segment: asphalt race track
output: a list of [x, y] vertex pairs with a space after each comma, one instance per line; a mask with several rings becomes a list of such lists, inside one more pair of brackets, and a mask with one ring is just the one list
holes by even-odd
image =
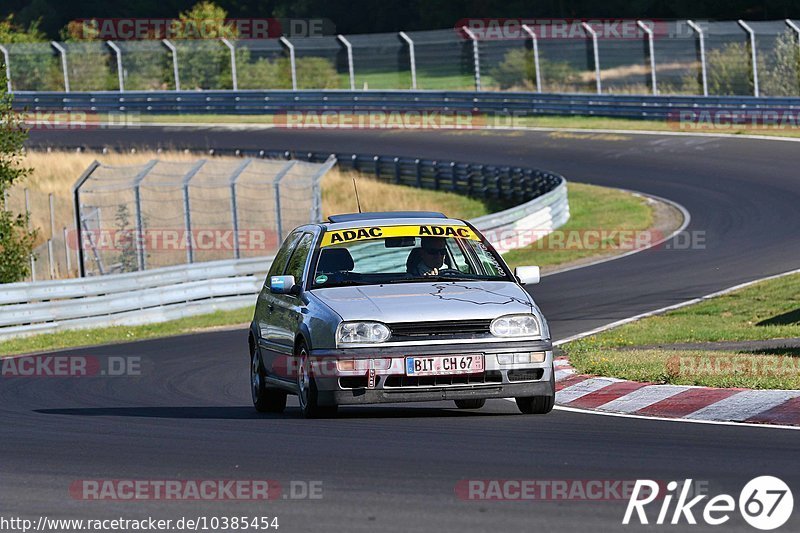
[[[339, 419], [303, 421], [292, 398], [285, 415], [258, 416], [250, 405], [245, 330], [213, 332], [64, 352], [81, 355], [142, 357], [142, 376], [111, 378], [3, 378], [0, 384], [0, 499], [7, 515], [93, 518], [258, 515], [279, 516], [282, 531], [328, 530], [427, 531], [610, 531], [645, 528], [620, 525], [627, 501], [463, 501], [454, 491], [459, 480], [492, 479], [581, 480], [700, 480], [712, 495], [727, 493], [737, 498], [745, 482], [759, 475], [778, 475], [800, 494], [799, 432], [786, 430], [634, 419], [558, 411], [543, 417], [520, 416], [513, 403], [497, 399], [478, 412], [457, 411], [447, 403], [341, 408]], [[800, 143], [748, 139], [654, 135], [551, 134], [546, 132], [421, 132], [234, 130], [145, 128], [128, 130], [32, 131], [30, 145], [251, 148], [352, 151], [539, 167], [559, 172], [569, 180], [638, 190], [675, 200], [692, 213], [688, 232], [704, 232], [704, 249], [676, 249], [675, 243], [594, 266], [549, 276], [533, 289], [557, 339], [636, 314], [707, 294], [739, 283], [800, 267]], [[69, 486], [78, 479], [272, 479], [288, 489], [290, 481], [322, 481], [322, 498], [262, 502], [84, 501], [70, 497]], [[658, 526], [670, 530], [753, 530], [736, 511], [724, 526]], [[798, 530], [798, 511], [782, 530]], [[647, 508], [653, 522], [661, 503]]]

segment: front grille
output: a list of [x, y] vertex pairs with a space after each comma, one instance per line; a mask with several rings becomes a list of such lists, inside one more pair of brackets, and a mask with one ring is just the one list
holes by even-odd
[[464, 385], [487, 384], [502, 383], [502, 376], [500, 372], [496, 371], [488, 371], [484, 373], [474, 374], [432, 376], [412, 376], [396, 375], [388, 376], [384, 384], [384, 388], [419, 387], [430, 387], [456, 385]]
[[536, 369], [525, 369], [509, 370], [507, 373], [509, 381], [515, 382], [520, 381], [534, 381], [539, 380], [542, 378], [544, 371], [541, 367]]
[[478, 338], [489, 335], [491, 320], [453, 320], [449, 321], [409, 322], [388, 324], [392, 334], [392, 340], [408, 340], [422, 337], [438, 339], [459, 338]]

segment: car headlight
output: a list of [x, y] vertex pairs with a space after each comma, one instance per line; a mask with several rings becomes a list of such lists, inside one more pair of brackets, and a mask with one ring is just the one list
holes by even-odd
[[380, 343], [385, 341], [390, 337], [391, 333], [387, 326], [378, 322], [342, 322], [338, 328], [336, 337], [338, 345], [347, 344], [374, 343]]
[[493, 335], [500, 337], [521, 337], [536, 336], [540, 334], [540, 328], [539, 323], [535, 316], [531, 314], [523, 314], [521, 315], [509, 315], [499, 317], [493, 320], [490, 326], [490, 330]]

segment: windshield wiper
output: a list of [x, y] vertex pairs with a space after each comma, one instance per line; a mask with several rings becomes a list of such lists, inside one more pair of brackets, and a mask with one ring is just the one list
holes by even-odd
[[340, 280], [342, 281], [333, 282], [329, 284], [315, 284], [313, 288], [327, 288], [343, 286], [356, 286], [371, 285], [375, 283], [363, 281], [353, 280]]

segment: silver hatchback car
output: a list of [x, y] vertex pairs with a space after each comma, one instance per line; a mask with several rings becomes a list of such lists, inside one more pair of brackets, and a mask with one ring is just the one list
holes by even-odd
[[418, 401], [453, 400], [458, 408], [478, 409], [490, 398], [514, 398], [523, 414], [545, 414], [554, 408], [555, 389], [552, 346], [547, 323], [530, 294], [521, 285], [539, 282], [539, 267], [519, 267], [513, 272], [476, 228], [464, 221], [429, 212], [389, 212], [332, 215], [327, 223], [300, 226], [290, 233], [275, 257], [258, 298], [249, 336], [252, 401], [259, 412], [283, 412], [288, 394], [297, 394], [304, 417], [333, 416], [339, 405]]

